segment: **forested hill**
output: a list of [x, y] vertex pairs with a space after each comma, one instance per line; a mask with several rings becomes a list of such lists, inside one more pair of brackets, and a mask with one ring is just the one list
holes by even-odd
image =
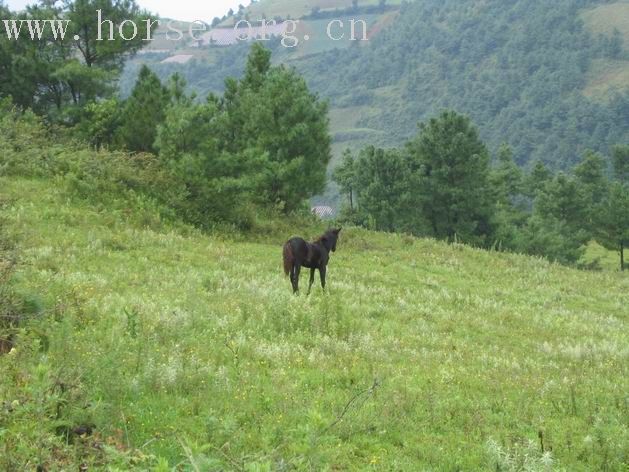
[[[287, 51], [276, 43], [274, 56], [297, 67], [306, 77], [311, 87], [332, 101], [332, 125], [337, 149], [367, 144], [398, 145], [415, 132], [417, 123], [447, 107], [470, 115], [493, 151], [503, 142], [510, 143], [520, 164], [540, 159], [557, 168], [571, 167], [588, 147], [608, 154], [610, 145], [629, 141], [629, 3], [590, 0], [417, 0], [391, 12], [392, 5], [378, 18], [369, 20], [374, 33], [368, 45], [322, 49]], [[165, 76], [177, 70], [184, 72], [190, 84], [202, 93], [220, 88], [224, 76], [237, 74], [247, 48], [243, 45], [230, 48], [210, 48], [187, 65], [155, 64], [159, 73]], [[278, 2], [262, 0], [252, 5], [259, 14], [272, 6], [277, 15]], [[126, 80], [129, 84], [137, 64], [131, 64]]]

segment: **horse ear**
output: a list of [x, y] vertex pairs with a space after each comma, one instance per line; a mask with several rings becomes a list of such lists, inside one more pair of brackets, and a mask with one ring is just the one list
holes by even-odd
[[342, 230], [342, 226], [341, 228], [339, 228], [333, 231], [334, 233], [338, 235], [341, 231]]

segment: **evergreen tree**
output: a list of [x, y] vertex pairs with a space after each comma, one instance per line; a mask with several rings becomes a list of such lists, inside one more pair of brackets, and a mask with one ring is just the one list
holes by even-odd
[[552, 180], [552, 173], [541, 160], [537, 160], [534, 164], [529, 174], [525, 177], [524, 188], [526, 195], [531, 198], [535, 197], [538, 191], [542, 190], [549, 181]]
[[491, 170], [489, 179], [496, 194], [495, 197], [497, 203], [505, 205], [513, 204], [516, 198], [523, 193], [523, 173], [514, 160], [513, 152], [510, 146], [504, 144], [499, 148], [496, 165]]
[[80, 134], [93, 146], [98, 150], [103, 146], [113, 143], [114, 137], [119, 125], [120, 103], [115, 97], [110, 99], [90, 103], [84, 108], [82, 117], [77, 128]]
[[620, 258], [620, 267], [623, 272], [625, 268], [624, 250], [629, 246], [629, 186], [623, 184], [619, 182], [613, 182], [611, 186], [608, 194], [604, 201], [598, 206], [597, 219], [598, 224], [597, 241], [610, 250], [618, 251]]
[[512, 149], [507, 144], [503, 144], [498, 152], [497, 161], [491, 170], [489, 179], [494, 192], [495, 210], [495, 249], [507, 249], [518, 250], [520, 243], [520, 232], [527, 219], [524, 195], [524, 177], [522, 171], [515, 162]]
[[346, 149], [343, 154], [342, 161], [333, 171], [332, 178], [339, 186], [341, 193], [347, 195], [349, 204], [350, 212], [354, 212], [354, 194], [356, 185], [355, 184], [356, 177], [355, 172], [355, 160], [350, 150]]
[[615, 147], [614, 148], [612, 154], [613, 170], [614, 174], [614, 178], [621, 183], [629, 185], [629, 145], [620, 145]]
[[164, 121], [165, 113], [170, 101], [170, 95], [168, 89], [161, 83], [159, 79], [147, 66], [143, 66], [138, 77], [136, 84], [129, 98], [125, 101], [121, 118], [121, 124], [117, 134], [118, 142], [128, 150], [136, 152], [153, 152], [157, 133], [157, 126]]
[[584, 245], [590, 238], [590, 233], [585, 227], [588, 215], [588, 203], [586, 191], [581, 188], [579, 182], [574, 178], [561, 173], [552, 180], [546, 183], [543, 189], [538, 192], [534, 204], [534, 211], [525, 231], [526, 235], [523, 245], [525, 251], [531, 254], [538, 254], [563, 263], [572, 264], [577, 262], [584, 252]]
[[[327, 106], [309, 92], [303, 80], [293, 70], [271, 66], [269, 51], [256, 42], [251, 50], [242, 80], [227, 79], [223, 99], [210, 95], [204, 104], [197, 103], [183, 93], [184, 83], [179, 76], [171, 78], [165, 100], [171, 99], [163, 121], [158, 127], [156, 146], [161, 157], [185, 183], [188, 190], [188, 218], [203, 225], [213, 220], [231, 221], [241, 226], [247, 225], [247, 205], [254, 203], [262, 205], [277, 204], [288, 211], [301, 207], [307, 198], [323, 190], [326, 177], [326, 167], [330, 157], [330, 142], [328, 132]], [[148, 96], [148, 90], [158, 90], [155, 78], [145, 73], [129, 101]], [[162, 103], [152, 95], [152, 103]]]
[[167, 161], [179, 161], [185, 156], [194, 156], [195, 158], [207, 160], [215, 157], [219, 150], [218, 136], [220, 132], [216, 129], [218, 110], [218, 105], [210, 98], [204, 103], [195, 103], [193, 96], [186, 95], [182, 90], [185, 86], [185, 81], [180, 77], [174, 74], [169, 83], [169, 88], [172, 101], [165, 113], [164, 121], [157, 126], [157, 137], [154, 145], [159, 151], [160, 157]]
[[271, 51], [258, 43], [254, 43], [247, 58], [247, 61], [244, 76], [240, 83], [240, 86], [255, 92], [259, 90], [264, 83], [268, 73], [271, 69]]
[[434, 237], [450, 241], [459, 240], [473, 244], [486, 244], [490, 242], [493, 235], [492, 219], [495, 211], [489, 180], [489, 152], [478, 136], [477, 130], [468, 118], [452, 111], [444, 112], [441, 116], [421, 125], [419, 134], [408, 146], [412, 161], [413, 170], [417, 175], [414, 192], [418, 210], [422, 218], [429, 222], [428, 234]]
[[369, 146], [361, 151], [354, 164], [354, 181], [357, 197], [360, 202], [359, 213], [363, 219], [363, 223], [374, 229], [386, 231], [414, 231], [417, 217], [411, 210], [410, 188], [408, 158], [400, 151], [395, 149], [385, 150]]
[[596, 224], [596, 215], [600, 204], [606, 195], [608, 187], [608, 181], [606, 175], [606, 162], [600, 154], [589, 151], [587, 151], [581, 163], [576, 166], [574, 170], [576, 181], [580, 188], [585, 206], [585, 219], [583, 222], [584, 227], [593, 234]]
[[309, 91], [304, 79], [293, 70], [282, 66], [270, 66], [270, 52], [257, 42], [252, 47], [243, 79], [239, 81], [227, 80], [222, 107], [225, 112], [223, 131], [223, 141], [227, 151], [240, 154], [243, 150], [256, 150], [259, 156], [266, 155], [268, 159], [265, 173], [266, 183], [259, 197], [268, 202], [279, 203], [288, 211], [299, 208], [306, 199], [322, 191], [326, 182], [326, 170], [330, 157], [329, 119], [327, 115], [328, 105]]
[[[79, 40], [74, 43], [86, 66], [91, 68], [97, 66], [106, 69], [121, 69], [126, 57], [140, 49], [146, 43], [147, 31], [147, 24], [145, 20], [151, 16], [145, 11], [141, 10], [134, 0], [64, 0], [64, 15], [69, 21], [68, 37], [78, 36]], [[101, 11], [102, 24], [101, 29], [102, 36], [99, 41], [97, 14], [97, 10]], [[125, 20], [132, 20], [126, 22], [122, 28], [123, 39], [119, 33], [119, 27]], [[110, 31], [110, 25], [106, 20], [112, 21], [112, 26]], [[134, 30], [133, 24], [135, 24], [137, 31]]]

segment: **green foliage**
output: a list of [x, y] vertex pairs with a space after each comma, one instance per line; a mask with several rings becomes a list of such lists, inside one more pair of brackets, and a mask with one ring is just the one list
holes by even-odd
[[[0, 355], [5, 354], [12, 349], [16, 333], [23, 315], [18, 298], [11, 283], [16, 262], [16, 257], [15, 250], [4, 230], [5, 221], [0, 219], [0, 257]], [[0, 199], [0, 211], [10, 203]]]
[[266, 154], [267, 163], [263, 198], [268, 202], [281, 204], [288, 210], [299, 208], [305, 199], [323, 191], [326, 181], [326, 170], [330, 157], [330, 140], [328, 129], [327, 105], [310, 92], [304, 80], [293, 70], [282, 66], [270, 66], [270, 52], [256, 42], [252, 47], [243, 79], [239, 82], [228, 80], [222, 106], [225, 116], [225, 148], [231, 152], [251, 152], [260, 155]]
[[[0, 97], [11, 96], [15, 104], [23, 108], [31, 108], [38, 114], [46, 115], [51, 119], [62, 122], [75, 122], [78, 116], [74, 110], [101, 98], [110, 96], [113, 91], [112, 84], [119, 75], [124, 61], [144, 44], [141, 39], [146, 36], [144, 19], [148, 14], [139, 9], [133, 0], [116, 1], [108, 0], [68, 0], [62, 3], [42, 2], [18, 14], [11, 12], [2, 5], [0, 11], [2, 19], [29, 20], [52, 20], [59, 25], [68, 20], [67, 29], [63, 38], [57, 28], [54, 33], [49, 23], [42, 28], [41, 39], [31, 39], [27, 28], [23, 26], [19, 39], [9, 39], [6, 34], [0, 35], [0, 56], [1, 70]], [[101, 42], [97, 40], [97, 19], [96, 11], [100, 9], [104, 18], [114, 21], [115, 39], [108, 41], [108, 24], [104, 22], [103, 29], [105, 37]], [[118, 25], [125, 20], [129, 20], [138, 24], [138, 36], [126, 42], [118, 34]], [[130, 38], [131, 23], [127, 22], [123, 32]], [[73, 40], [76, 35], [80, 40]]]
[[582, 225], [593, 235], [597, 225], [596, 221], [598, 212], [598, 207], [606, 195], [608, 190], [609, 181], [607, 175], [606, 162], [602, 156], [594, 152], [588, 151], [581, 162], [574, 169], [575, 178], [580, 190], [583, 194], [583, 201], [586, 207], [585, 212], [585, 218]]
[[614, 147], [612, 154], [612, 159], [614, 175], [615, 179], [624, 184], [629, 184], [629, 145], [619, 146]]
[[104, 145], [113, 143], [115, 134], [120, 124], [120, 117], [119, 115], [121, 107], [119, 100], [115, 98], [90, 103], [83, 109], [83, 116], [77, 127], [80, 135], [92, 146], [98, 150]]
[[552, 178], [552, 173], [541, 160], [537, 160], [534, 164], [530, 172], [525, 178], [524, 187], [525, 193], [528, 197], [533, 198], [535, 197], [538, 191], [542, 190], [545, 186]]
[[[147, 11], [141, 10], [134, 0], [113, 1], [109, 0], [64, 0], [64, 13], [71, 22], [68, 37], [78, 36], [79, 40], [75, 42], [75, 47], [78, 53], [82, 56], [83, 62], [89, 68], [95, 67], [120, 70], [127, 56], [139, 50], [145, 43], [147, 27], [146, 19], [150, 17]], [[102, 36], [99, 40], [97, 10], [101, 11], [103, 24], [101, 30]], [[124, 39], [119, 33], [119, 27], [124, 21], [128, 22], [121, 28]], [[110, 28], [106, 20], [111, 20], [113, 33], [110, 37]], [[136, 25], [138, 31], [134, 31], [131, 21]]]
[[342, 159], [339, 165], [334, 168], [332, 176], [333, 181], [338, 184], [341, 194], [346, 195], [348, 198], [349, 211], [354, 212], [354, 193], [356, 188], [355, 161], [350, 149], [344, 151]]
[[[96, 152], [65, 138], [57, 132], [50, 132], [39, 117], [30, 112], [21, 112], [7, 102], [0, 104], [0, 145], [5, 150], [0, 157], [0, 175], [33, 177], [53, 179], [59, 179], [55, 185], [68, 192], [70, 196], [86, 200], [104, 208], [124, 210], [129, 200], [147, 208], [144, 217], [147, 224], [162, 225], [162, 219], [173, 220], [176, 212], [181, 210], [186, 196], [185, 186], [155, 156], [148, 154], [129, 154], [121, 152], [110, 152], [103, 149]], [[155, 213], [160, 213], [159, 217], [154, 218]]]
[[[469, 119], [454, 112], [445, 112], [438, 117], [420, 125], [420, 130], [417, 137], [400, 150], [385, 150], [368, 147], [361, 152], [355, 162], [348, 156], [334, 174], [337, 181], [345, 191], [354, 186], [359, 208], [359, 220], [373, 228], [388, 231], [406, 231], [418, 235], [430, 236], [452, 242], [457, 240], [476, 245], [486, 245], [493, 242], [494, 231], [495, 195], [501, 190], [494, 191], [490, 183], [489, 154]], [[495, 179], [502, 178], [503, 174], [496, 174]]]
[[[251, 205], [282, 208], [286, 212], [300, 210], [308, 198], [323, 190], [326, 180], [326, 167], [330, 157], [330, 139], [328, 133], [327, 105], [310, 93], [303, 79], [292, 70], [270, 66], [270, 52], [258, 44], [254, 44], [247, 62], [247, 67], [241, 80], [227, 79], [225, 95], [221, 98], [210, 95], [205, 103], [201, 104], [181, 93], [168, 109], [163, 124], [159, 126], [157, 144], [161, 158], [188, 187], [190, 218], [194, 223], [203, 225], [213, 220], [236, 222], [239, 227], [248, 227], [251, 223]], [[178, 78], [179, 85], [172, 85], [181, 89], [183, 79]]]
[[618, 252], [620, 257], [620, 269], [625, 270], [624, 255], [625, 248], [629, 247], [629, 187], [625, 184], [618, 182], [613, 182], [606, 197], [596, 206], [596, 218], [597, 228], [596, 237], [598, 242], [608, 249], [613, 250]]
[[418, 211], [427, 223], [426, 234], [441, 239], [452, 241], [459, 240], [467, 243], [482, 245], [492, 241], [492, 218], [494, 210], [489, 182], [489, 152], [478, 136], [478, 132], [469, 119], [454, 112], [444, 112], [440, 116], [420, 125], [419, 135], [409, 143], [408, 148], [411, 156], [413, 169], [418, 173], [414, 194], [418, 205]]
[[489, 177], [490, 184], [495, 193], [494, 197], [497, 203], [503, 205], [509, 205], [513, 203], [516, 198], [523, 194], [524, 176], [522, 171], [517, 165], [514, 160], [513, 151], [506, 143], [499, 148], [496, 165], [491, 169]]
[[489, 183], [493, 193], [492, 197], [495, 204], [494, 224], [495, 228], [494, 239], [494, 248], [499, 249], [522, 250], [521, 231], [529, 216], [528, 211], [530, 201], [527, 197], [527, 177], [515, 162], [512, 150], [507, 144], [502, 144], [495, 162], [489, 173]]
[[587, 202], [592, 205], [596, 205], [602, 200], [606, 193], [607, 187], [607, 164], [604, 158], [600, 155], [591, 151], [587, 151], [582, 161], [574, 169], [574, 174], [579, 185], [582, 191], [584, 191]]
[[[341, 165], [334, 170], [333, 177], [343, 193], [356, 192], [359, 210], [340, 213], [343, 220], [379, 230], [404, 232], [451, 241], [461, 241], [475, 245], [542, 256], [569, 265], [581, 264], [589, 241], [597, 240], [606, 247], [622, 251], [625, 245], [624, 234], [627, 218], [619, 188], [610, 196], [606, 160], [599, 154], [588, 151], [572, 176], [560, 173], [554, 177], [542, 162], [538, 161], [526, 176], [515, 163], [511, 148], [505, 144], [499, 150], [495, 164], [490, 168], [487, 150], [469, 119], [453, 112], [447, 112], [421, 126], [418, 136], [402, 150], [385, 150], [368, 147], [355, 159], [347, 152]], [[623, 154], [617, 147], [616, 167], [622, 168]]]
[[161, 83], [159, 79], [148, 67], [144, 66], [140, 72], [135, 86], [130, 97], [124, 103], [120, 120], [120, 126], [116, 132], [116, 139], [125, 149], [135, 152], [152, 152], [157, 135], [157, 127], [164, 121], [166, 109], [170, 101], [170, 94], [168, 89]]
[[575, 178], [560, 173], [551, 181], [547, 182], [543, 189], [539, 191], [535, 200], [533, 214], [526, 229], [528, 239], [525, 245], [527, 253], [543, 255], [553, 260], [568, 264], [574, 264], [580, 259], [585, 250], [584, 244], [592, 237], [587, 224], [589, 216], [587, 194]]
[[354, 167], [357, 200], [359, 204], [359, 214], [365, 224], [372, 229], [384, 231], [408, 231], [413, 223], [414, 214], [409, 214], [410, 198], [409, 166], [407, 156], [398, 149], [385, 150], [367, 146], [359, 155]]
[[[69, 180], [74, 191], [91, 199], [90, 192], [98, 192], [99, 199], [114, 198], [116, 191], [123, 193], [136, 192], [139, 197], [158, 201], [170, 212], [177, 212], [188, 222], [208, 229], [217, 223], [235, 224], [239, 229], [251, 229], [257, 211], [279, 209], [287, 213], [300, 212], [310, 197], [323, 190], [326, 182], [326, 167], [330, 157], [330, 142], [326, 104], [310, 93], [304, 81], [293, 70], [270, 66], [270, 51], [254, 44], [243, 80], [230, 79], [224, 97], [209, 96], [205, 103], [198, 103], [194, 94], [186, 95], [184, 78], [175, 74], [166, 87], [148, 67], [143, 67], [131, 96], [122, 102], [114, 98], [90, 103], [80, 113], [80, 123], [73, 131], [97, 150], [118, 147], [135, 154], [159, 150], [159, 157], [105, 152], [98, 158], [75, 143], [67, 148], [44, 145], [40, 136], [32, 142], [28, 141], [46, 130], [29, 111], [22, 118], [9, 102], [2, 106], [6, 111], [2, 125], [9, 131], [11, 120], [17, 119], [17, 127], [6, 135], [9, 150], [0, 162], [3, 172], [24, 175], [72, 175]], [[21, 138], [17, 132], [22, 125], [32, 137]], [[32, 152], [33, 156], [23, 160], [22, 152]], [[153, 183], [147, 183], [150, 176], [155, 178]]]

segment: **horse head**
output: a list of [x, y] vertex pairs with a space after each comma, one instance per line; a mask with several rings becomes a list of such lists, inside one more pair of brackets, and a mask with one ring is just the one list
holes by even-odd
[[326, 246], [329, 251], [335, 252], [339, 234], [342, 228], [332, 229], [328, 230], [322, 238], [322, 240]]

